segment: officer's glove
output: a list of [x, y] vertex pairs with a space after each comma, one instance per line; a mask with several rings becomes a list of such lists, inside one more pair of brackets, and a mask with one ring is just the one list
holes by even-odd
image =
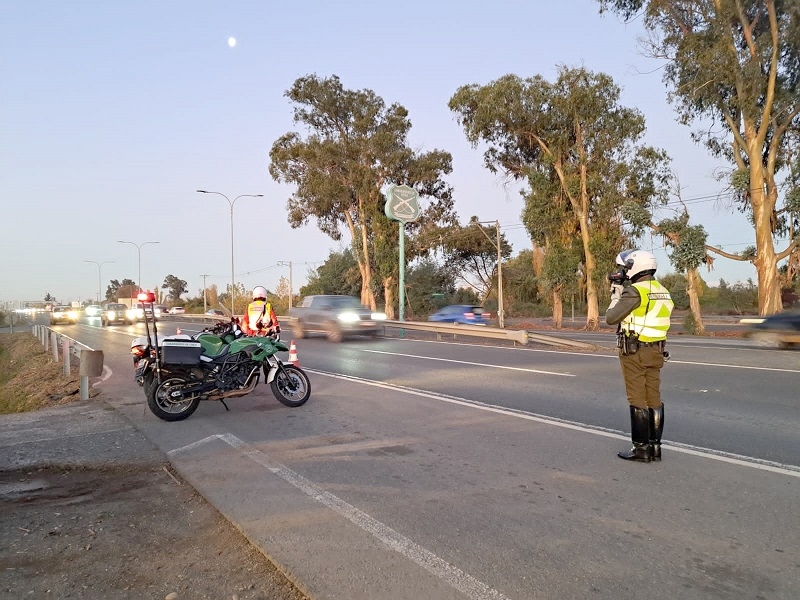
[[611, 289], [611, 300], [610, 304], [608, 308], [610, 309], [615, 306], [621, 297], [624, 289], [624, 286], [620, 284], [612, 284]]

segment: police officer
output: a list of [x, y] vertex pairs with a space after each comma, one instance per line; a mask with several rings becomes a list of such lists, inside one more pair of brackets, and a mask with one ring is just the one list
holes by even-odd
[[618, 349], [630, 409], [632, 447], [630, 451], [617, 453], [621, 459], [645, 462], [661, 460], [661, 442], [664, 420], [664, 407], [660, 393], [660, 371], [668, 355], [665, 350], [665, 346], [673, 305], [669, 291], [654, 278], [657, 267], [657, 259], [651, 252], [636, 249], [621, 252], [615, 259], [620, 270], [609, 278], [612, 282], [612, 299], [606, 314], [606, 322], [611, 325], [618, 324]]
[[261, 286], [257, 286], [252, 290], [253, 301], [248, 306], [242, 322], [242, 328], [246, 335], [250, 336], [263, 335], [268, 335], [272, 333], [280, 333], [280, 325], [271, 304], [267, 300], [267, 291], [265, 287]]

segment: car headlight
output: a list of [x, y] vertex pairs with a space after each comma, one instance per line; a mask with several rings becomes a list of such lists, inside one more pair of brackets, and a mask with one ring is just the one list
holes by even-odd
[[72, 320], [76, 320], [78, 319], [78, 315], [77, 311], [71, 311], [67, 313], [67, 317]]
[[358, 314], [351, 312], [344, 312], [339, 314], [337, 318], [341, 321], [345, 323], [351, 323], [359, 321], [360, 319]]
[[135, 319], [137, 315], [137, 311], [132, 309], [125, 312], [128, 319]]
[[387, 319], [387, 315], [385, 313], [381, 312], [373, 312], [371, 315], [372, 320], [381, 321], [385, 320]]
[[117, 316], [115, 311], [112, 310], [107, 312], [107, 318], [112, 319], [116, 319], [116, 315]]

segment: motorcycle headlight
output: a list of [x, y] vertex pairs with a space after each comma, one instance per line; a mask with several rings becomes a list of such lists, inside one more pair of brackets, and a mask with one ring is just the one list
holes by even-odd
[[347, 323], [351, 323], [356, 322], [360, 320], [358, 314], [351, 312], [344, 312], [339, 314], [337, 318], [341, 321]]

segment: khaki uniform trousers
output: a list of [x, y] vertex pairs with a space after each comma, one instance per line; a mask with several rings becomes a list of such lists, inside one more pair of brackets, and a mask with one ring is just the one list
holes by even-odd
[[664, 364], [664, 359], [660, 345], [640, 345], [638, 351], [631, 355], [620, 355], [620, 361], [629, 405], [639, 408], [659, 408], [662, 404], [660, 392], [660, 371]]

